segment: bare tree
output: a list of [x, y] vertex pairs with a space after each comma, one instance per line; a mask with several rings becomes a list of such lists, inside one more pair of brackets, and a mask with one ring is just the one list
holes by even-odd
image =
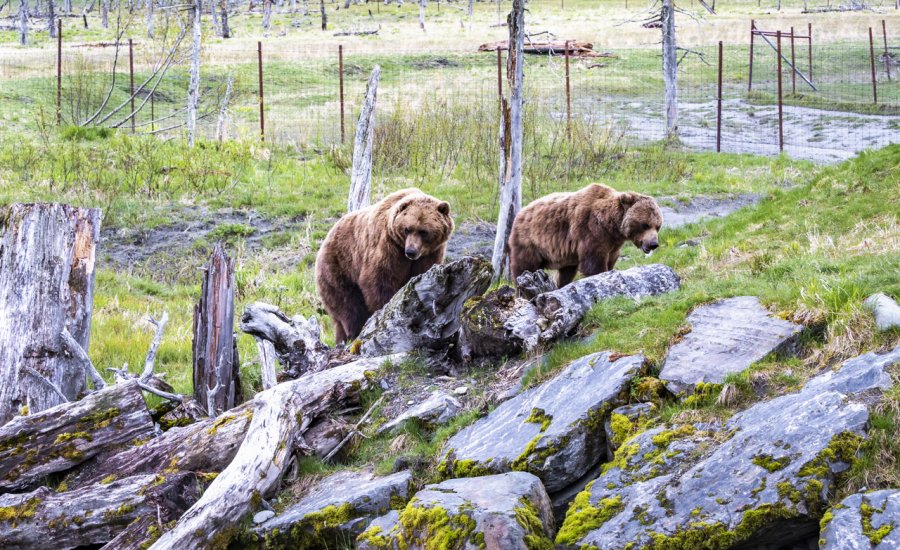
[[48, 30], [50, 38], [56, 38], [57, 36], [56, 17], [54, 0], [48, 0]]
[[677, 67], [675, 25], [675, 10], [672, 0], [662, 0], [661, 16], [662, 30], [662, 61], [665, 92], [665, 115], [667, 136], [672, 137], [677, 136], [678, 112], [677, 89]]
[[327, 30], [327, 17], [325, 7], [324, 0], [320, 0], [321, 25], [322, 32]]
[[468, 9], [467, 14], [470, 19], [473, 16], [474, 10], [474, 0], [469, 0], [468, 5]]
[[425, 10], [427, 6], [427, 0], [419, 0], [419, 24], [421, 29], [425, 32]]
[[376, 65], [373, 70], [368, 83], [365, 99], [361, 112], [354, 141], [350, 191], [348, 199], [348, 213], [363, 208], [370, 204], [370, 195], [372, 164], [372, 154], [374, 133], [375, 108], [377, 97], [377, 90], [380, 74], [380, 66]]
[[268, 30], [270, 27], [270, 21], [272, 9], [272, 4], [271, 0], [264, 0], [263, 5], [263, 14], [262, 25], [265, 30]]
[[20, 0], [19, 17], [20, 42], [23, 46], [27, 44], [28, 18], [28, 7], [27, 0]]
[[202, 6], [201, 0], [195, 0], [192, 9], [192, 46], [190, 72], [190, 79], [188, 92], [187, 111], [187, 131], [188, 145], [193, 147], [196, 137], [196, 130], [197, 112], [199, 103], [200, 69]]
[[231, 38], [231, 33], [228, 20], [228, 0], [220, 0], [221, 27], [220, 28], [221, 34], [219, 35], [223, 38]]
[[155, 0], [147, 0], [146, 17], [147, 37], [151, 39], [154, 38], [154, 12]]
[[217, 124], [216, 136], [219, 143], [221, 145], [225, 138], [226, 130], [228, 107], [232, 90], [233, 80], [233, 76], [229, 75], [226, 81], [226, 87], [220, 108], [219, 116]]
[[109, 4], [109, 0], [100, 0], [101, 14], [101, 24], [104, 29], [108, 29], [108, 18]]
[[63, 10], [66, 14], [70, 14], [72, 11], [72, 0], [64, 0], [63, 5]]
[[523, 119], [523, 87], [524, 7], [525, 0], [513, 0], [512, 9], [508, 17], [509, 41], [507, 64], [507, 77], [510, 93], [509, 101], [502, 99], [500, 133], [500, 207], [492, 260], [495, 281], [499, 279], [508, 269], [508, 252], [507, 243], [514, 219], [521, 208]]

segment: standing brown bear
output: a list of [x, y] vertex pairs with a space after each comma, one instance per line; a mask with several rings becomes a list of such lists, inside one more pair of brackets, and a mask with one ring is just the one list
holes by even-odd
[[334, 225], [325, 238], [316, 260], [316, 283], [320, 298], [334, 323], [335, 341], [339, 343], [357, 337], [368, 318], [387, 303], [395, 293], [413, 277], [427, 271], [430, 267], [443, 261], [446, 244], [453, 229], [449, 203], [441, 201], [414, 188], [394, 192], [375, 205], [345, 215]]
[[630, 241], [647, 254], [658, 247], [658, 232], [663, 222], [661, 211], [652, 197], [632, 192], [619, 192], [602, 184], [592, 184], [576, 192], [550, 194], [531, 203], [516, 216], [508, 243], [511, 257], [511, 269], [514, 279], [526, 271], [541, 269], [556, 269], [558, 286], [562, 287], [570, 283], [578, 271], [588, 276], [612, 270], [626, 241]]

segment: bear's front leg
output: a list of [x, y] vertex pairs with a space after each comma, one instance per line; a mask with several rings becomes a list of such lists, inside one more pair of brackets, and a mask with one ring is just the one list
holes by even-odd
[[366, 306], [369, 311], [370, 315], [382, 308], [393, 296], [399, 288], [396, 284], [393, 277], [385, 273], [375, 272], [370, 270], [362, 273], [359, 282], [359, 286], [362, 292]]
[[595, 247], [589, 242], [579, 248], [579, 261], [578, 270], [585, 276], [592, 276], [609, 270], [608, 262], [609, 250], [607, 247]]

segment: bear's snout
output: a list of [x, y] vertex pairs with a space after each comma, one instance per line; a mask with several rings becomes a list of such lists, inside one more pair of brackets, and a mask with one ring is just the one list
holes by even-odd
[[419, 251], [416, 249], [412, 247], [407, 247], [405, 250], [405, 255], [408, 259], [413, 260], [414, 260], [418, 259], [419, 255]]
[[659, 244], [658, 242], [658, 238], [652, 238], [654, 239], [643, 241], [641, 248], [644, 253], [647, 254], [658, 248]]

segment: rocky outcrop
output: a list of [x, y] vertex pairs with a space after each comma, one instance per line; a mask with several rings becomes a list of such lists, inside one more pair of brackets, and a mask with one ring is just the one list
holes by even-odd
[[870, 493], [857, 493], [844, 499], [824, 516], [821, 522], [823, 526], [819, 542], [819, 550], [883, 550], [900, 548], [900, 489], [875, 491]]
[[327, 547], [337, 547], [337, 540], [351, 540], [363, 532], [372, 520], [393, 508], [404, 507], [409, 497], [411, 474], [405, 471], [384, 477], [376, 477], [370, 473], [345, 471], [334, 474], [320, 481], [309, 494], [277, 515], [268, 519], [250, 533], [248, 543], [257, 542], [261, 548], [281, 548], [286, 547], [310, 550]]
[[446, 477], [464, 477], [517, 470], [531, 472], [542, 479], [547, 490], [552, 494], [575, 482], [607, 455], [603, 424], [610, 410], [625, 403], [630, 382], [637, 374], [643, 363], [643, 356], [612, 356], [608, 351], [589, 355], [573, 362], [554, 378], [537, 387], [527, 390], [497, 407], [491, 414], [457, 433], [446, 444], [447, 451], [438, 469]]
[[359, 550], [392, 549], [416, 550], [433, 548], [527, 550], [537, 548], [552, 548], [551, 536], [554, 527], [549, 498], [539, 479], [533, 475], [523, 472], [512, 473], [474, 478], [455, 479], [427, 486], [414, 497], [402, 511], [379, 518], [359, 538]]
[[815, 536], [827, 497], [836, 475], [854, 462], [866, 432], [869, 414], [866, 403], [892, 383], [884, 369], [900, 361], [900, 347], [885, 355], [867, 354], [846, 362], [838, 371], [830, 371], [809, 381], [801, 391], [757, 404], [731, 418], [724, 426], [693, 424], [657, 428], [640, 434], [625, 442], [600, 477], [574, 499], [556, 541], [562, 548], [693, 548], [701, 542], [708, 548], [764, 547], [770, 543], [788, 544]]
[[883, 293], [877, 293], [870, 296], [866, 299], [865, 304], [872, 313], [875, 319], [876, 325], [881, 331], [886, 331], [900, 326], [900, 307], [895, 300]]
[[383, 433], [391, 430], [399, 426], [408, 420], [414, 419], [428, 426], [433, 426], [445, 423], [457, 415], [462, 407], [461, 403], [455, 398], [440, 390], [435, 390], [425, 401], [405, 411], [378, 429], [378, 433]]
[[775, 317], [761, 305], [756, 297], [745, 296], [726, 299], [698, 308], [688, 316], [687, 321], [691, 326], [691, 331], [679, 342], [670, 348], [660, 375], [669, 390], [675, 394], [692, 392], [697, 383], [709, 383], [720, 384], [728, 374], [742, 371], [772, 352], [788, 350], [802, 327]]

